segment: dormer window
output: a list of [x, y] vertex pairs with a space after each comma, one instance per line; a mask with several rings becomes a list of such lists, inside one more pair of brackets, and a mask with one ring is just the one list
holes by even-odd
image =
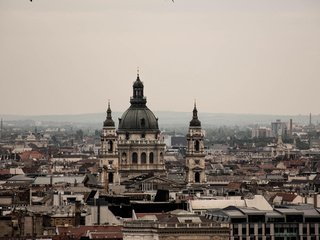
[[141, 120], [141, 127], [144, 128], [145, 128], [145, 119], [143, 117]]

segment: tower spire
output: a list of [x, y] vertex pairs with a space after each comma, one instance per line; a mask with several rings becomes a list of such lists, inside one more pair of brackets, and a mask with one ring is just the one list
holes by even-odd
[[191, 121], [190, 122], [190, 128], [191, 126], [195, 126], [199, 127], [201, 126], [201, 122], [199, 121], [197, 113], [198, 113], [196, 105], [196, 101], [194, 101], [193, 117]]
[[108, 98], [108, 103], [107, 116], [105, 121], [104, 122], [104, 126], [110, 126], [114, 127], [115, 125], [115, 124], [112, 118], [112, 112], [110, 106], [110, 101]]

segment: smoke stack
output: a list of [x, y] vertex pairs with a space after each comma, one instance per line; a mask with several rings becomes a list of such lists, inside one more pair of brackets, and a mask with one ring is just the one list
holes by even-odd
[[309, 126], [313, 125], [312, 124], [312, 114], [310, 112], [309, 119]]
[[290, 119], [289, 130], [290, 138], [292, 136], [293, 130], [293, 124], [292, 119]]
[[1, 117], [1, 121], [0, 132], [0, 139], [2, 139], [3, 125], [3, 120]]

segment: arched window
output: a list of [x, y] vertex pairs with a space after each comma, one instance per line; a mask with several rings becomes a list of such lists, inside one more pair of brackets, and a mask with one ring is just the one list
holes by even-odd
[[164, 153], [160, 152], [160, 161], [162, 164], [163, 160], [163, 154]]
[[122, 163], [126, 164], [127, 162], [127, 155], [124, 151], [121, 156]]
[[132, 162], [133, 164], [137, 164], [138, 162], [138, 154], [135, 152], [133, 152], [132, 155]]
[[195, 174], [195, 183], [199, 183], [200, 181], [200, 174], [201, 173], [197, 172]]
[[112, 172], [111, 171], [108, 175], [108, 181], [109, 183], [113, 183], [114, 176]]
[[144, 152], [142, 153], [141, 154], [141, 164], [146, 164], [146, 153]]
[[154, 156], [153, 152], [150, 152], [149, 155], [149, 163], [152, 164], [154, 163]]
[[109, 153], [113, 151], [113, 141], [109, 140], [108, 143], [108, 151]]
[[196, 140], [194, 144], [195, 150], [196, 151], [198, 152], [200, 149], [200, 144], [198, 140]]

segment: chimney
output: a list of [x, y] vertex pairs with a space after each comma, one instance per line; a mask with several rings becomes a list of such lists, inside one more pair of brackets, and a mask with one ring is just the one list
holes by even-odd
[[81, 221], [81, 201], [76, 201], [75, 204], [75, 225], [76, 227], [80, 225]]

